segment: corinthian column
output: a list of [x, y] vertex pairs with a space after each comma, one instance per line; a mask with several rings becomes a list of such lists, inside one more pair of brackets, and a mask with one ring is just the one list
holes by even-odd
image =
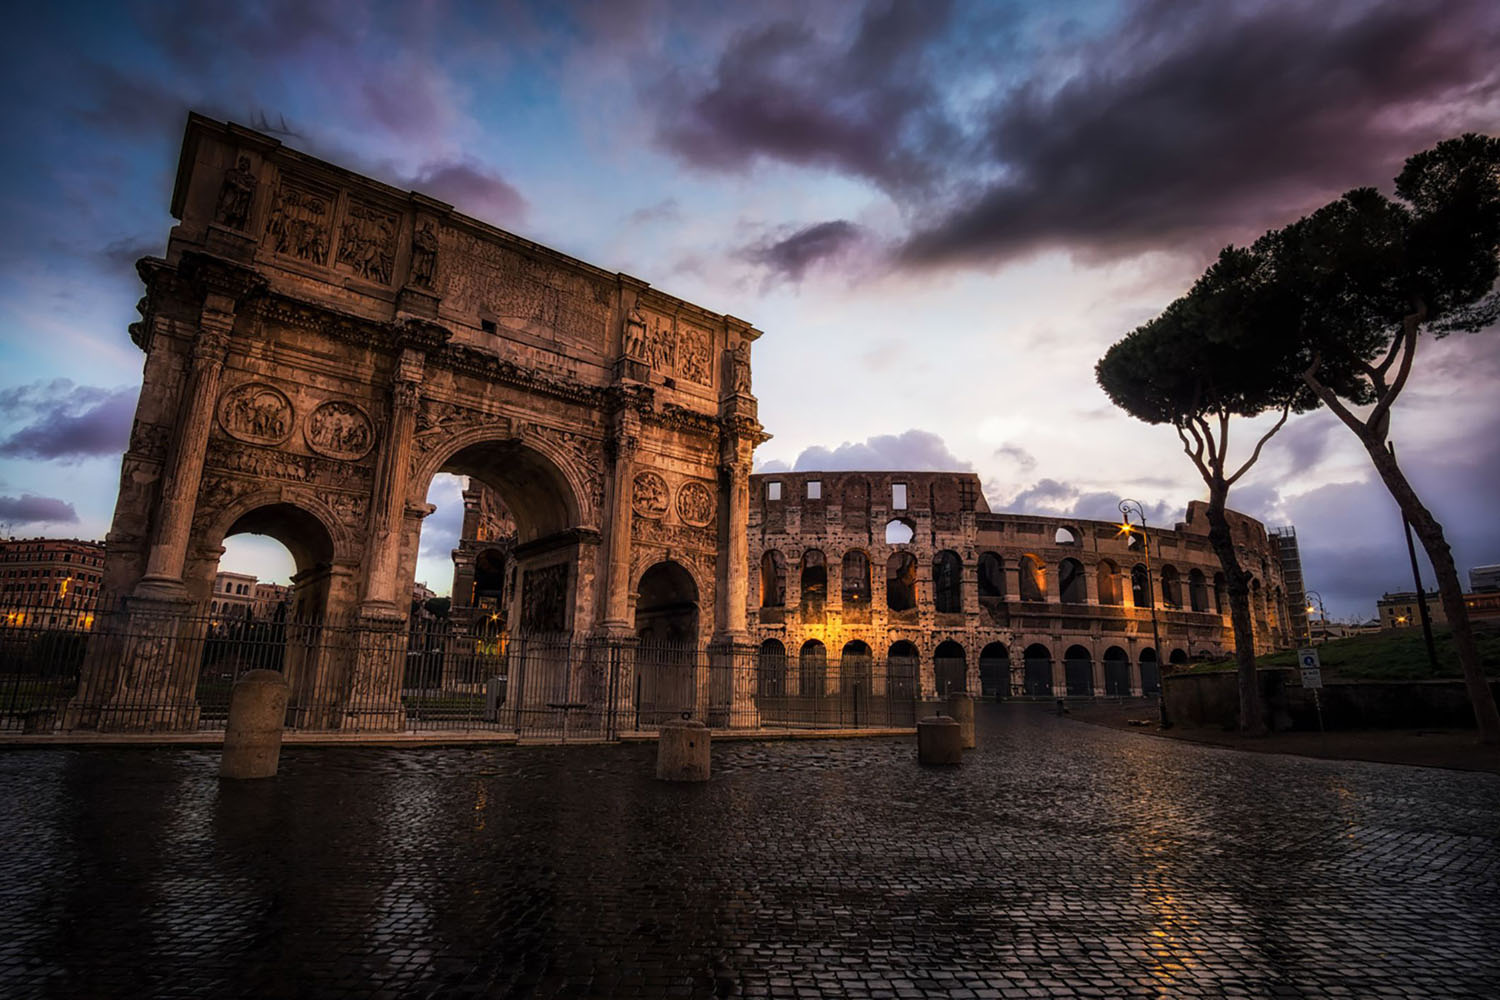
[[159, 501], [145, 573], [136, 589], [143, 596], [176, 597], [183, 593], [182, 574], [200, 482], [234, 316], [234, 300], [228, 296], [209, 293], [202, 308], [199, 333], [193, 345], [190, 369], [178, 419], [179, 432], [164, 470]]
[[368, 614], [400, 615], [404, 609], [395, 601], [406, 492], [408, 487], [411, 447], [425, 358], [421, 352], [407, 347], [400, 357], [391, 389], [388, 427], [379, 462], [369, 517], [369, 548], [367, 552], [365, 590], [362, 611]]
[[623, 409], [617, 414], [613, 437], [608, 444], [612, 459], [610, 507], [608, 513], [608, 546], [605, 609], [602, 626], [606, 633], [620, 635], [630, 633], [629, 609], [632, 509], [634, 466], [633, 455], [638, 443], [639, 420], [629, 409]]
[[718, 588], [722, 598], [718, 632], [727, 638], [743, 639], [747, 633], [749, 477], [752, 441], [732, 425], [725, 429], [721, 446], [720, 481], [720, 500], [726, 511], [722, 556], [720, 562]]

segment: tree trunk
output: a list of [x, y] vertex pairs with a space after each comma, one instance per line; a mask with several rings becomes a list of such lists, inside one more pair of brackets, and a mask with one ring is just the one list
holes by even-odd
[[1228, 486], [1212, 485], [1210, 489], [1207, 515], [1210, 527], [1209, 541], [1225, 572], [1235, 644], [1239, 695], [1239, 726], [1242, 733], [1253, 735], [1264, 735], [1266, 728], [1257, 677], [1249, 583], [1249, 574], [1242, 569], [1239, 563], [1225, 509]]
[[1481, 744], [1500, 744], [1500, 713], [1483, 671], [1463, 596], [1463, 589], [1441, 525], [1421, 502], [1383, 441], [1362, 433], [1360, 438], [1388, 490], [1413, 528], [1433, 566], [1443, 606], [1450, 625], [1465, 683], [1475, 715]]

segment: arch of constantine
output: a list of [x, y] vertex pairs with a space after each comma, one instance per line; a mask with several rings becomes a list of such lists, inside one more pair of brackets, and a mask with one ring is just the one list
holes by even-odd
[[165, 255], [137, 265], [147, 290], [130, 335], [145, 354], [144, 381], [123, 466], [104, 572], [105, 607], [125, 623], [96, 638], [70, 715], [73, 724], [103, 728], [180, 728], [196, 724], [196, 662], [182, 650], [199, 641], [224, 538], [247, 531], [278, 538], [295, 558], [295, 619], [351, 629], [360, 638], [334, 655], [309, 647], [286, 661], [295, 708], [311, 726], [397, 727], [405, 625], [429, 483], [441, 472], [461, 474], [493, 491], [513, 520], [511, 631], [563, 638], [635, 636], [641, 623], [702, 644], [745, 641], [749, 477], [752, 449], [764, 439], [749, 382], [754, 327], [498, 230], [419, 193], [401, 191], [288, 148], [269, 136], [195, 115], [189, 119], [171, 203], [175, 220]]

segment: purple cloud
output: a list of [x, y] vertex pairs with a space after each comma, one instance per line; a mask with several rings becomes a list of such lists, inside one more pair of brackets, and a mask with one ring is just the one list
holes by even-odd
[[[862, 442], [845, 442], [832, 449], [822, 446], [810, 446], [798, 455], [792, 471], [891, 471], [972, 471], [971, 463], [954, 455], [939, 435], [919, 429], [910, 429], [898, 434], [875, 435]], [[779, 471], [766, 466], [762, 471]]]
[[516, 189], [497, 174], [469, 159], [433, 161], [425, 165], [415, 174], [400, 181], [401, 186], [408, 187], [453, 204], [460, 212], [490, 222], [512, 224], [525, 218], [526, 201]]
[[865, 229], [841, 218], [808, 226], [780, 239], [762, 241], [741, 250], [739, 255], [749, 261], [767, 268], [772, 278], [799, 282], [810, 267], [821, 262], [834, 260], [846, 255], [866, 238]]
[[0, 522], [17, 525], [32, 524], [68, 524], [77, 523], [79, 519], [72, 504], [59, 499], [24, 493], [20, 497], [0, 496]]
[[89, 386], [76, 386], [66, 378], [0, 390], [0, 417], [10, 426], [25, 423], [0, 442], [0, 457], [48, 460], [61, 459], [75, 460], [122, 454], [127, 444], [138, 392], [134, 387], [107, 389]]

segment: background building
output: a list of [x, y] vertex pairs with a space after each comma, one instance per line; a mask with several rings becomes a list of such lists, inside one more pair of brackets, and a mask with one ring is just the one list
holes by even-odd
[[250, 574], [220, 571], [215, 576], [209, 610], [211, 615], [224, 618], [248, 618], [254, 616], [257, 599], [257, 578]]
[[89, 627], [99, 592], [104, 555], [103, 542], [74, 539], [0, 539], [0, 605], [7, 623], [37, 626]]
[[[977, 477], [967, 473], [893, 472], [797, 472], [751, 476], [749, 620], [767, 670], [789, 688], [839, 684], [835, 662], [886, 663], [886, 683], [918, 684], [925, 695], [965, 686], [971, 691], [1080, 696], [1150, 694], [1159, 686], [1158, 662], [1226, 657], [1233, 648], [1226, 583], [1207, 536], [1206, 504], [1190, 503], [1186, 521], [1171, 529], [1150, 527], [1150, 572], [1139, 533], [1122, 534], [1117, 523], [990, 512]], [[1251, 598], [1257, 653], [1297, 642], [1282, 572], [1290, 549], [1274, 545], [1260, 522], [1231, 511], [1229, 518], [1242, 565], [1253, 574]], [[1151, 605], [1156, 608], [1162, 649], [1152, 640]]]
[[1500, 564], [1480, 566], [1471, 568], [1469, 572], [1470, 590], [1476, 592], [1500, 591]]

